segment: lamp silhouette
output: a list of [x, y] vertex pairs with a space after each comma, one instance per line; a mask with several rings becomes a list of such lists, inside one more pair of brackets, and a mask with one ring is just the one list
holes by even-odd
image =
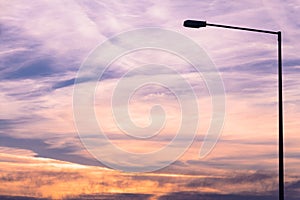
[[241, 30], [248, 31], [264, 33], [273, 34], [277, 35], [278, 41], [278, 119], [279, 117], [278, 124], [278, 143], [279, 169], [279, 200], [284, 200], [284, 147], [283, 126], [283, 111], [282, 78], [282, 39], [281, 32], [279, 31], [272, 31], [249, 28], [232, 26], [218, 24], [214, 24], [208, 23], [206, 21], [190, 20], [185, 20], [183, 24], [183, 26], [190, 28], [199, 28], [209, 26], [224, 28]]

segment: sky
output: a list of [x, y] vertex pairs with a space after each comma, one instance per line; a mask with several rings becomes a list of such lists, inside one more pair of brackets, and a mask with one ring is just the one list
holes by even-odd
[[[277, 81], [277, 35], [246, 32], [209, 27], [201, 29], [189, 29], [182, 26], [184, 20], [189, 19], [205, 20], [212, 23], [255, 28], [283, 32], [283, 78], [286, 199], [295, 200], [300, 194], [300, 180], [299, 171], [300, 159], [299, 136], [300, 98], [299, 89], [300, 61], [299, 22], [300, 2], [296, 0], [197, 1], [193, 0], [183, 1], [144, 1], [66, 0], [62, 1], [32, 0], [0, 0], [0, 163], [0, 197], [48, 199], [84, 199], [96, 197], [106, 199], [229, 199], [233, 200], [248, 199], [276, 199], [278, 191], [278, 160], [277, 142], [278, 138]], [[207, 150], [204, 156], [200, 156], [201, 149]]]

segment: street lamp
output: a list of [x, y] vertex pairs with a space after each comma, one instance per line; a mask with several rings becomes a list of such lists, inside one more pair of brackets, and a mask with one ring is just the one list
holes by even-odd
[[281, 46], [282, 41], [281, 36], [281, 32], [272, 31], [256, 29], [240, 27], [217, 24], [214, 24], [208, 23], [205, 21], [189, 20], [185, 20], [183, 25], [186, 27], [191, 28], [199, 28], [209, 26], [224, 28], [241, 30], [248, 31], [264, 33], [273, 34], [277, 35], [278, 39], [278, 114], [279, 118], [278, 123], [279, 134], [278, 139], [279, 145], [278, 149], [279, 161], [279, 200], [284, 200], [284, 148], [283, 143], [284, 145], [283, 139], [284, 141], [283, 134], [283, 107], [282, 86], [282, 50]]

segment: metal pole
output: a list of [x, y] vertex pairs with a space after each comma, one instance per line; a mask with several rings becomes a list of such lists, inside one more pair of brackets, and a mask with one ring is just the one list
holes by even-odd
[[279, 177], [278, 182], [279, 180], [279, 200], [284, 200], [284, 150], [283, 123], [283, 101], [282, 74], [282, 40], [281, 33], [280, 31], [276, 32], [272, 31], [255, 29], [249, 28], [230, 26], [217, 24], [212, 24], [208, 23], [205, 25], [210, 26], [225, 28], [234, 29], [248, 31], [264, 33], [273, 34], [277, 34], [278, 38], [278, 121], [278, 144], [278, 157], [279, 155], [278, 161], [279, 166], [278, 171]]
[[279, 128], [279, 136], [278, 140], [279, 144], [279, 190], [279, 198], [280, 200], [284, 200], [284, 151], [283, 124], [283, 103], [282, 84], [282, 43], [281, 32], [278, 32], [278, 98], [278, 102]]
[[278, 143], [279, 167], [278, 169], [279, 173], [279, 200], [284, 200], [284, 147], [283, 118], [283, 100], [282, 73], [282, 40], [281, 33], [279, 30], [278, 32], [266, 30], [257, 29], [242, 27], [230, 26], [226, 25], [218, 24], [207, 23], [206, 21], [187, 20], [184, 22], [190, 22], [186, 24], [184, 24], [184, 26], [192, 28], [199, 28], [209, 26], [217, 27], [221, 28], [234, 29], [239, 30], [256, 32], [272, 34], [277, 34], [278, 38], [278, 126], [278, 139], [279, 145]]
[[241, 27], [231, 26], [218, 24], [206, 23], [206, 26], [211, 26], [223, 28], [232, 29], [242, 30], [247, 31], [258, 32], [272, 34], [278, 34], [278, 32], [266, 30], [257, 29], [249, 28]]

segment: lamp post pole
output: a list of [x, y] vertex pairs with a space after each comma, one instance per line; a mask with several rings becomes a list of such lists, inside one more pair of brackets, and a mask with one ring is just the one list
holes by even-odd
[[278, 143], [279, 169], [279, 200], [284, 200], [284, 150], [283, 123], [283, 104], [282, 83], [282, 40], [281, 33], [279, 30], [278, 32], [274, 31], [263, 30], [250, 28], [231, 26], [218, 24], [214, 24], [208, 23], [205, 21], [190, 20], [186, 20], [183, 25], [186, 27], [191, 28], [199, 28], [209, 26], [223, 28], [240, 30], [247, 31], [263, 33], [273, 34], [277, 35], [278, 39], [278, 132]]

